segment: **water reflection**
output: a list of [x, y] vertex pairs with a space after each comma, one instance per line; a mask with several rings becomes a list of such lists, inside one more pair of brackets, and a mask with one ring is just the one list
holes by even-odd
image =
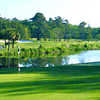
[[88, 50], [90, 51], [86, 51], [79, 54], [75, 55], [68, 56], [68, 64], [73, 64], [86, 63], [99, 62], [100, 62], [100, 50]]
[[48, 57], [50, 58], [30, 58], [26, 60], [27, 59], [21, 59], [20, 62], [19, 67], [54, 67], [55, 65], [58, 66], [56, 65], [61, 65], [61, 62], [62, 58], [61, 57], [57, 58], [53, 57]]
[[30, 40], [20, 40], [16, 42], [20, 43], [32, 43], [34, 41]]
[[71, 55], [63, 57], [44, 57], [42, 58], [38, 57], [30, 58], [26, 57], [22, 58], [18, 57], [20, 58], [10, 58], [10, 56], [8, 57], [4, 57], [0, 58], [0, 67], [18, 67], [20, 72], [20, 68], [23, 67], [52, 67], [61, 65], [74, 64], [87, 63], [98, 62], [99, 64], [100, 60], [100, 50], [88, 50], [90, 51], [86, 51], [79, 54]]
[[22, 63], [23, 61], [22, 65], [19, 66], [32, 67], [30, 66], [39, 67], [52, 67], [61, 65], [74, 64], [88, 63], [97, 62], [99, 63], [100, 61], [100, 50], [88, 50], [90, 51], [85, 51], [79, 54], [71, 55], [63, 57], [56, 57], [42, 58], [26, 59], [28, 60], [24, 62], [23, 60]]

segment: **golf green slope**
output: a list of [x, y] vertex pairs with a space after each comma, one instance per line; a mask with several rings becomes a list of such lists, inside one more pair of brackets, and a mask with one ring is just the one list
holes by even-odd
[[17, 72], [17, 68], [0, 69], [0, 100], [100, 100], [100, 67], [98, 64], [97, 66], [91, 65], [70, 65], [68, 66], [60, 66], [52, 68], [23, 68], [22, 67], [21, 72]]

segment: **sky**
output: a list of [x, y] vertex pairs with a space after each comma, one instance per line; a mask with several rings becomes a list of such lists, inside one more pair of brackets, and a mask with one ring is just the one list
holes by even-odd
[[0, 16], [8, 18], [13, 18], [15, 17], [19, 19], [27, 19], [31, 18], [38, 12], [39, 12], [43, 13], [47, 20], [51, 17], [52, 18], [59, 16], [61, 16], [63, 18], [68, 20], [69, 22], [69, 23], [78, 25], [80, 22], [84, 21], [90, 25], [92, 27], [100, 27], [100, 0], [0, 0]]

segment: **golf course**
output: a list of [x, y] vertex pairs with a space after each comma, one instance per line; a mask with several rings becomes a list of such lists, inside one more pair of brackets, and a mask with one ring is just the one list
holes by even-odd
[[80, 65], [75, 65], [59, 66], [52, 68], [22, 68], [20, 72], [17, 71], [17, 68], [0, 69], [0, 100], [22, 100], [20, 99], [27, 100], [31, 99], [42, 100], [64, 100], [99, 100], [100, 98], [100, 90], [99, 92], [100, 86], [100, 67], [98, 64], [97, 66], [89, 64], [78, 64]]

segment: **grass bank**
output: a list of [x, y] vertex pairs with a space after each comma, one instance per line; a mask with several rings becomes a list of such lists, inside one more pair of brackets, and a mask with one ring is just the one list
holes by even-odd
[[16, 68], [0, 69], [0, 100], [34, 100], [32, 99], [39, 100], [99, 100], [100, 98], [100, 65], [85, 64], [81, 65], [83, 64], [79, 65], [59, 66], [51, 68], [23, 68], [22, 67], [21, 72], [16, 71], [19, 70]]
[[[10, 45], [10, 49], [8, 52], [8, 49], [4, 48], [5, 49], [0, 49], [0, 56], [7, 56], [11, 55], [12, 57], [16, 57], [14, 56], [18, 57], [18, 47], [20, 47], [20, 54], [22, 58], [24, 56], [22, 55], [30, 56], [28, 57], [41, 56], [56, 56], [67, 55], [75, 53], [86, 50], [100, 50], [100, 41], [90, 41], [74, 40], [68, 40], [64, 41], [33, 41], [33, 43], [17, 43], [15, 44], [15, 48], [12, 48]], [[5, 44], [0, 44], [3, 45]]]

